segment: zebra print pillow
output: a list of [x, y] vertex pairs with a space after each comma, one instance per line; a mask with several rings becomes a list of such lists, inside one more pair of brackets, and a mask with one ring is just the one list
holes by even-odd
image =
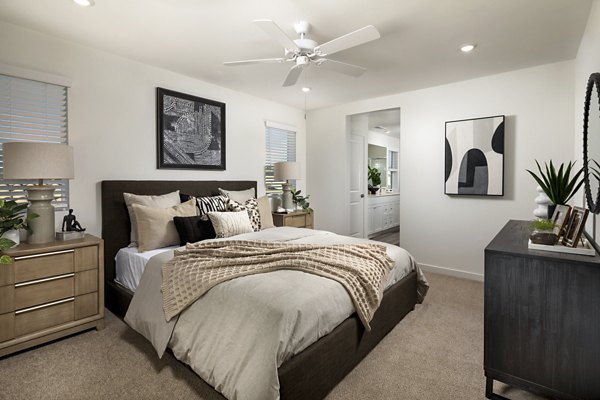
[[208, 220], [207, 212], [222, 212], [227, 211], [227, 203], [228, 197], [224, 196], [213, 196], [211, 197], [196, 197], [196, 202], [199, 209], [199, 214], [203, 220]]

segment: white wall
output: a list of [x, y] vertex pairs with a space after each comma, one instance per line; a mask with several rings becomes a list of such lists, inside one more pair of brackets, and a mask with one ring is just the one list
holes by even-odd
[[[0, 63], [61, 75], [71, 79], [72, 85], [69, 91], [69, 140], [75, 151], [75, 179], [71, 181], [70, 203], [82, 225], [95, 234], [101, 234], [100, 181], [109, 179], [188, 180], [258, 180], [259, 193], [264, 191], [263, 168], [265, 156], [264, 119], [296, 126], [298, 130], [297, 147], [297, 158], [304, 167], [306, 154], [304, 111], [223, 88], [212, 84], [79, 45], [4, 23], [0, 23]], [[226, 103], [226, 171], [156, 170], [156, 87], [162, 87]], [[305, 180], [297, 182], [304, 189]]]
[[[308, 189], [316, 214], [315, 227], [344, 234], [348, 232], [346, 162], [346, 116], [366, 112], [397, 107], [401, 109], [400, 166], [401, 228], [401, 246], [410, 251], [419, 263], [457, 270], [459, 275], [482, 278], [484, 248], [509, 219], [531, 219], [536, 186], [524, 169], [535, 167], [534, 160], [569, 161], [573, 155], [574, 65], [569, 61], [532, 68], [441, 86], [366, 100], [309, 112], [307, 125]], [[505, 194], [502, 198], [452, 197], [444, 195], [444, 122], [452, 120], [499, 115], [506, 114], [505, 163]]]

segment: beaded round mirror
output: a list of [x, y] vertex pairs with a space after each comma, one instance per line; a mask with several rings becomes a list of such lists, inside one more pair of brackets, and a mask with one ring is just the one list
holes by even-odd
[[588, 207], [591, 213], [597, 214], [600, 213], [600, 73], [593, 73], [589, 78], [586, 90], [584, 109], [583, 142], [584, 177], [585, 185], [585, 193]]

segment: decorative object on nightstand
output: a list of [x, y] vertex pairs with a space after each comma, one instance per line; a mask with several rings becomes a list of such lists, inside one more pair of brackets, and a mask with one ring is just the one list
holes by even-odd
[[306, 211], [295, 211], [293, 212], [289, 212], [284, 214], [280, 213], [273, 213], [273, 222], [276, 227], [284, 227], [282, 226], [314, 229], [314, 213], [312, 210], [310, 213]]
[[32, 233], [28, 235], [28, 243], [39, 244], [53, 242], [55, 236], [54, 207], [51, 203], [54, 199], [54, 186], [43, 184], [43, 179], [74, 179], [73, 148], [67, 145], [59, 144], [28, 142], [9, 142], [3, 144], [4, 170], [4, 179], [21, 180], [38, 180], [39, 184], [27, 187], [27, 197], [30, 203], [27, 214], [36, 214], [40, 217], [30, 221]]
[[104, 261], [103, 240], [87, 234], [84, 239], [75, 241], [56, 241], [45, 244], [35, 244], [23, 243], [16, 248], [5, 250], [5, 254], [15, 260], [10, 264], [0, 264], [0, 357], [18, 351], [85, 330], [93, 328], [100, 329], [104, 328]]
[[73, 209], [69, 209], [69, 214], [63, 217], [63, 221], [60, 232], [56, 232], [56, 240], [70, 240], [83, 238], [85, 235], [85, 230], [77, 220], [75, 215], [73, 213]]
[[23, 215], [27, 205], [26, 203], [22, 204], [17, 204], [17, 202], [13, 200], [6, 201], [0, 198], [0, 238], [4, 238], [9, 239], [14, 242], [13, 247], [19, 244], [20, 240], [19, 229], [25, 229], [31, 233], [31, 228], [28, 226], [31, 220], [38, 217], [38, 215], [34, 213], [30, 213], [26, 216]]
[[532, 229], [532, 233], [529, 237], [530, 241], [535, 244], [551, 245], [555, 245], [558, 241], [559, 238], [556, 232], [554, 232], [555, 224], [552, 220], [544, 219], [538, 219], [530, 222], [530, 228]]
[[293, 211], [294, 209], [292, 195], [291, 191], [292, 187], [289, 181], [292, 180], [297, 180], [301, 179], [301, 175], [300, 166], [297, 162], [278, 162], [274, 164], [274, 176], [275, 180], [280, 181], [285, 181], [285, 184], [283, 184], [283, 207], [288, 211]]
[[538, 218], [544, 219], [548, 218], [549, 214], [549, 206], [552, 202], [549, 197], [545, 194], [543, 189], [538, 185], [536, 188], [538, 194], [535, 198], [534, 201], [537, 205], [533, 212], [534, 216]]
[[305, 196], [301, 195], [301, 190], [293, 190], [291, 191], [292, 195], [293, 201], [296, 206], [296, 210], [298, 210], [298, 206], [299, 207], [303, 210], [311, 214], [313, 211], [312, 207], [311, 209], [308, 200], [310, 197], [310, 195]]

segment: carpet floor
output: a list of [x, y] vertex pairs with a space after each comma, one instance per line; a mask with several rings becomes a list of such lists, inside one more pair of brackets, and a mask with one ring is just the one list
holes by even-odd
[[[484, 399], [483, 352], [483, 283], [428, 273], [431, 288], [424, 304], [416, 307], [330, 394], [326, 400], [357, 399]], [[0, 399], [169, 399], [224, 399], [216, 392], [170, 354], [158, 359], [151, 345], [107, 310], [105, 330], [90, 331], [0, 359]], [[536, 396], [496, 383], [495, 392], [513, 399], [541, 399]]]

